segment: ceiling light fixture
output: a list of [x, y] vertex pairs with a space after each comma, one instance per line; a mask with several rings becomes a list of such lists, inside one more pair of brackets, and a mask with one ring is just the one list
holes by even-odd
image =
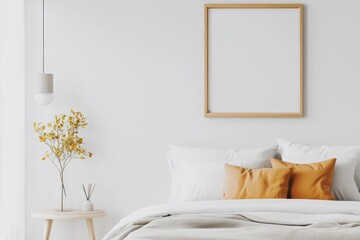
[[34, 91], [34, 97], [37, 103], [42, 105], [46, 105], [51, 103], [52, 102], [54, 98], [53, 83], [53, 74], [45, 73], [45, 4], [44, 0], [43, 0], [42, 5], [43, 3], [42, 14], [43, 19], [42, 34], [43, 32], [42, 39], [42, 59], [43, 63], [42, 68], [42, 74], [39, 74], [39, 75], [35, 82]]

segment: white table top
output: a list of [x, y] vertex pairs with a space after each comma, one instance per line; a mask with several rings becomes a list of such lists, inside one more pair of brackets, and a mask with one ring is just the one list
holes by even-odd
[[105, 216], [105, 212], [101, 210], [87, 211], [83, 211], [79, 209], [72, 209], [74, 210], [60, 212], [62, 211], [49, 210], [34, 212], [32, 213], [31, 217], [37, 219], [62, 219], [66, 220], [71, 219], [81, 219], [96, 218]]

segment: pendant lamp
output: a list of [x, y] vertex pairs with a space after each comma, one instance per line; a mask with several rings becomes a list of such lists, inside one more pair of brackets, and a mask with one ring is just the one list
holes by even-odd
[[42, 59], [43, 63], [42, 68], [42, 74], [39, 74], [39, 75], [35, 82], [34, 91], [34, 97], [37, 103], [42, 105], [46, 105], [51, 103], [52, 102], [54, 98], [53, 83], [53, 74], [45, 73], [45, 4], [44, 0], [43, 0], [42, 5], [42, 15], [43, 19], [42, 34], [43, 32], [42, 39], [42, 44], [43, 48], [42, 51]]

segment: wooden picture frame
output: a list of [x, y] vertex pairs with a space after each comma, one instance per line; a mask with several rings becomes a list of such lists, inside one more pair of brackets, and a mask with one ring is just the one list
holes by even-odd
[[205, 117], [303, 117], [303, 4], [205, 4], [204, 10], [205, 24], [205, 64], [204, 68], [205, 82]]

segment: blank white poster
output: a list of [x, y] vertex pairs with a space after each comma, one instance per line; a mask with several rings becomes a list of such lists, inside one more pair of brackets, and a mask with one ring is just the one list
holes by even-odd
[[216, 8], [208, 10], [208, 112], [249, 113], [301, 113], [301, 44], [300, 21], [300, 9], [296, 8], [256, 8], [252, 9], [244, 8], [229, 8], [221, 9]]

